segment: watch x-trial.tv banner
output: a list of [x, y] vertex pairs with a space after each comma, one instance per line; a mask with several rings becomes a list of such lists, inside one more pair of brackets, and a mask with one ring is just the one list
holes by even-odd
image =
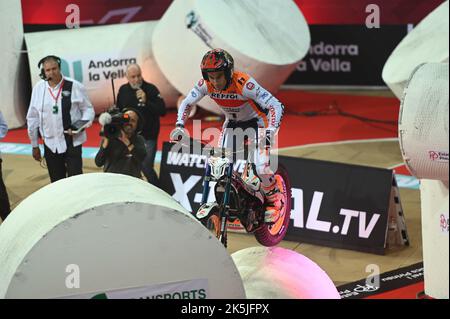
[[[393, 174], [392, 170], [306, 159], [280, 156], [278, 160], [288, 171], [292, 189], [292, 207], [290, 224], [285, 239], [295, 241], [382, 254], [385, 247], [389, 204]], [[160, 173], [161, 187], [189, 211], [196, 212], [200, 205], [202, 194], [202, 186], [206, 156], [200, 154], [184, 153], [176, 153], [170, 151], [172, 144], [164, 143], [163, 148]], [[241, 160], [235, 164], [236, 170], [242, 172], [246, 161]], [[211, 191], [208, 201], [215, 201], [214, 192]]]

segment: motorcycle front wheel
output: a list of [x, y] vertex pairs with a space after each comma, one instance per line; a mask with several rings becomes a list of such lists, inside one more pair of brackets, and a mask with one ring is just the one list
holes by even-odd
[[226, 226], [224, 233], [221, 233], [221, 227], [222, 223], [219, 212], [213, 212], [207, 219], [204, 223], [205, 226], [217, 239], [221, 241], [224, 246], [227, 247], [227, 241]]

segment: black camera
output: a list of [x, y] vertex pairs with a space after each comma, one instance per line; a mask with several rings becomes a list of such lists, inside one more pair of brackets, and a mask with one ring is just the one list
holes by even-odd
[[117, 109], [113, 109], [113, 110], [100, 114], [99, 121], [103, 127], [103, 131], [100, 132], [100, 136], [103, 136], [107, 138], [117, 138], [121, 136], [121, 131], [125, 124], [129, 123], [130, 119], [129, 114], [120, 112], [121, 111]]

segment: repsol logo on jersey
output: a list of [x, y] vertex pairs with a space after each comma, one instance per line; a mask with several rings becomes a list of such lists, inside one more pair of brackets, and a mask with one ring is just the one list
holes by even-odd
[[210, 96], [211, 98], [220, 99], [238, 99], [238, 95], [236, 94], [229, 94], [215, 93], [211, 93]]

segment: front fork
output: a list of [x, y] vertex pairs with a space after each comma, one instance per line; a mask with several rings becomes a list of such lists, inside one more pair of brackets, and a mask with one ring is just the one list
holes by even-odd
[[220, 212], [221, 226], [220, 234], [221, 234], [219, 239], [226, 248], [227, 244], [227, 233], [226, 231], [228, 214], [229, 206], [231, 185], [232, 181], [233, 167], [233, 163], [230, 163], [227, 172], [225, 191], [223, 198], [223, 202], [221, 206]]
[[210, 180], [211, 168], [207, 161], [206, 163], [205, 176], [203, 184], [203, 190], [201, 204], [199, 205], [202, 205], [206, 203], [208, 199], [210, 190]]
[[[230, 193], [232, 180], [233, 168], [233, 163], [230, 163], [229, 167], [227, 168], [226, 183], [224, 195], [222, 204], [220, 205], [219, 216], [221, 220], [220, 228], [220, 235], [218, 239], [223, 243], [226, 248], [227, 239], [226, 232], [226, 227], [229, 207]], [[200, 205], [206, 204], [209, 196], [211, 176], [211, 169], [210, 165], [206, 162], [205, 177], [203, 183], [203, 188], [201, 204]]]

